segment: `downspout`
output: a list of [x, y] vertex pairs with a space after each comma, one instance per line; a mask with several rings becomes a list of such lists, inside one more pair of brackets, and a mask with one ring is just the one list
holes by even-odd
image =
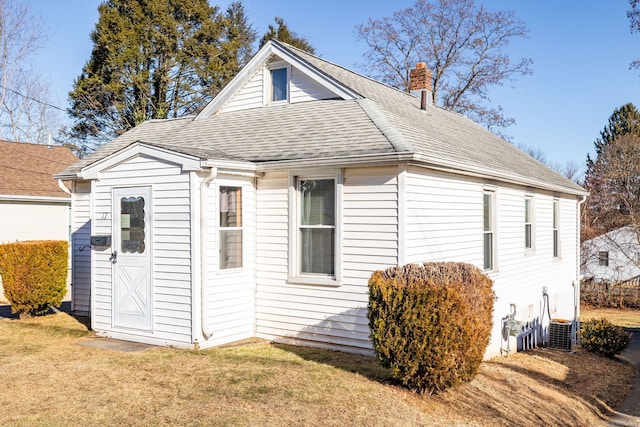
[[205, 234], [208, 232], [208, 228], [206, 202], [206, 192], [209, 185], [217, 176], [218, 171], [216, 167], [212, 167], [208, 176], [202, 181], [200, 188], [200, 205], [201, 209], [200, 216], [201, 242], [201, 327], [203, 336], [205, 340], [210, 338], [212, 335], [208, 328], [207, 316], [206, 315], [208, 309], [207, 298], [208, 283], [207, 252], [207, 238]]
[[576, 277], [572, 284], [574, 288], [574, 321], [573, 342], [578, 344], [579, 340], [580, 321], [579, 316], [579, 298], [581, 279], [581, 248], [580, 243], [581, 215], [581, 205], [586, 201], [586, 197], [581, 195], [576, 207], [577, 220], [576, 251]]
[[64, 192], [70, 196], [72, 196], [72, 194], [70, 190], [66, 187], [61, 179], [58, 179], [57, 182], [60, 189]]
[[[73, 229], [73, 195], [71, 191], [65, 186], [62, 180], [58, 179], [57, 182], [59, 187], [62, 191], [70, 196], [70, 201], [68, 209], [67, 222], [68, 220], [67, 235], [69, 244], [68, 245], [68, 268], [67, 281], [73, 288], [73, 254], [74, 250], [73, 245], [73, 239], [72, 235]], [[71, 290], [71, 308], [72, 312], [75, 311], [75, 299], [73, 296], [73, 290]], [[75, 187], [75, 181], [71, 184]]]

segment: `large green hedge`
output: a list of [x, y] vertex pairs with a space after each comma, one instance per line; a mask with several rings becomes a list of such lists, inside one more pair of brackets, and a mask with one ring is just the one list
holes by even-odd
[[66, 292], [68, 261], [68, 241], [27, 241], [11, 243], [0, 244], [0, 270], [6, 299], [10, 302], [13, 313], [19, 313], [22, 318], [34, 313], [44, 313], [52, 306], [59, 306]]
[[411, 264], [374, 272], [369, 281], [369, 303], [368, 312], [373, 346], [383, 365], [392, 369], [395, 376], [406, 386], [419, 393], [436, 393], [470, 380], [476, 375], [490, 338], [494, 297], [491, 280], [477, 268], [469, 264], [440, 262], [421, 265]]

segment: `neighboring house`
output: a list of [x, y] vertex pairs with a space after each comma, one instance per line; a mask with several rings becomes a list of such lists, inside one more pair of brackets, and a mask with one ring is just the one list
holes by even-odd
[[[486, 356], [498, 354], [501, 344], [501, 319], [510, 313], [510, 304], [516, 304], [518, 320], [548, 322], [542, 290], [547, 290], [550, 316], [574, 320], [578, 311], [579, 239], [579, 206], [587, 191], [463, 116], [432, 105], [421, 106], [420, 99], [279, 42], [270, 41], [200, 114], [194, 117], [144, 122], [57, 175], [72, 183], [74, 214], [74, 308], [91, 315], [91, 327], [101, 335], [146, 343], [187, 347], [197, 342], [201, 349], [251, 337], [365, 353], [371, 353], [367, 315], [368, 279], [374, 270], [400, 264], [450, 260], [476, 264], [494, 280], [496, 299], [493, 335]], [[414, 83], [426, 94], [431, 83], [427, 73], [417, 70]]]
[[[70, 239], [71, 198], [69, 190], [59, 181], [53, 178], [53, 174], [77, 161], [77, 157], [66, 147], [4, 141], [0, 141], [0, 243], [30, 240], [66, 240]], [[0, 299], [3, 299], [3, 291], [0, 284]]]
[[4, 141], [0, 141], [0, 242], [6, 242], [32, 240], [68, 240], [70, 236], [70, 214], [71, 198], [69, 190], [53, 178], [53, 174], [77, 161], [77, 157], [68, 149], [64, 147]]
[[612, 282], [629, 280], [640, 276], [640, 245], [637, 233], [630, 225], [612, 231], [582, 243], [582, 275], [587, 279]]

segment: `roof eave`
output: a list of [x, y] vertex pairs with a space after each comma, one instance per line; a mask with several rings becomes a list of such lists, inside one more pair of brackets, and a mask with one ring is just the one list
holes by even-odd
[[544, 190], [579, 196], [586, 196], [590, 193], [584, 189], [550, 183], [535, 179], [524, 177], [520, 175], [479, 167], [475, 165], [463, 164], [457, 162], [453, 162], [431, 156], [416, 154], [415, 159], [415, 165], [425, 167], [436, 170], [481, 178], [490, 179], [507, 183], [512, 183]]
[[53, 175], [54, 180], [55, 179], [56, 179], [64, 181], [68, 181], [81, 180], [82, 178], [80, 172], [63, 172]]
[[388, 153], [361, 155], [338, 156], [319, 158], [307, 158], [269, 161], [256, 163], [258, 173], [259, 172], [279, 171], [293, 169], [299, 169], [315, 167], [345, 167], [352, 166], [356, 167], [392, 165], [413, 159], [414, 153], [410, 152], [395, 153]]
[[5, 201], [28, 202], [39, 202], [54, 203], [69, 204], [71, 199], [70, 196], [65, 197], [61, 196], [60, 197], [54, 196], [40, 196], [24, 195], [20, 195], [0, 194], [0, 200]]

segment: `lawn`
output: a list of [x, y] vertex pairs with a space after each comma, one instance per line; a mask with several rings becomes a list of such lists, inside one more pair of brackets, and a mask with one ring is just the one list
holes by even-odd
[[131, 354], [79, 345], [83, 341], [97, 339], [82, 324], [67, 314], [60, 313], [26, 320], [0, 319], [0, 376], [4, 390], [0, 395], [0, 424], [4, 426], [63, 426], [106, 425], [129, 426], [163, 425], [184, 426], [376, 426], [449, 425], [472, 426], [498, 425], [521, 426], [570, 426], [598, 424], [623, 399], [633, 377], [633, 368], [625, 362], [602, 358], [579, 350], [574, 353], [543, 349], [484, 362], [477, 379], [460, 389], [430, 397], [415, 395], [398, 386], [374, 358], [330, 351], [257, 342], [241, 346], [195, 351], [156, 347]]

